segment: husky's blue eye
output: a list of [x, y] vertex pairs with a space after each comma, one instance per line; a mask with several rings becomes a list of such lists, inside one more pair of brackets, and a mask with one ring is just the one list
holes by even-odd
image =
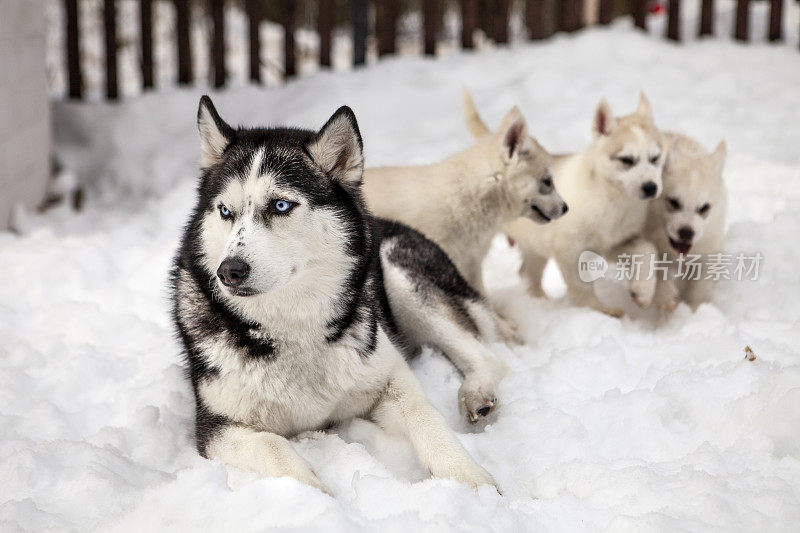
[[274, 200], [272, 205], [274, 212], [282, 214], [286, 214], [294, 208], [296, 204], [287, 200], [278, 199], [280, 200]]
[[220, 204], [219, 207], [220, 214], [223, 219], [230, 219], [232, 216], [232, 214], [228, 208], [224, 204]]

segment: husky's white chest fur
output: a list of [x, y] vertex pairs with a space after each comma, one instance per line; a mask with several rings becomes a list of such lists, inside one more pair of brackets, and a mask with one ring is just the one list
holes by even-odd
[[275, 357], [269, 359], [247, 360], [225, 342], [216, 341], [204, 351], [219, 373], [200, 384], [199, 391], [207, 405], [216, 412], [224, 413], [234, 421], [283, 435], [294, 435], [303, 431], [328, 426], [336, 422], [364, 414], [372, 407], [378, 394], [387, 381], [392, 367], [400, 357], [384, 332], [380, 329], [376, 351], [367, 357], [345, 343], [337, 346], [304, 344], [277, 348]]

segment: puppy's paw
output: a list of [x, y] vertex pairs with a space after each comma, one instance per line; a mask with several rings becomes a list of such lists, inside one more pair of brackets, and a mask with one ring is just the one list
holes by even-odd
[[511, 345], [520, 345], [524, 344], [524, 341], [520, 335], [517, 326], [510, 320], [500, 316], [497, 316], [495, 321], [497, 326], [498, 332], [505, 343]]
[[675, 283], [669, 282], [659, 284], [654, 301], [659, 310], [665, 313], [671, 313], [677, 306], [680, 302], [680, 293]]
[[459, 390], [459, 409], [462, 415], [466, 417], [467, 421], [471, 424], [476, 424], [480, 421], [486, 419], [491, 413], [495, 411], [499, 403], [495, 391], [493, 384], [481, 384], [474, 380], [467, 377]]
[[658, 306], [659, 310], [665, 313], [669, 313], [673, 312], [680, 302], [679, 298], [673, 298], [675, 299], [670, 299], [664, 302], [661, 302]]
[[614, 318], [622, 318], [625, 314], [623, 310], [618, 309], [601, 305], [595, 309], [601, 312]]
[[631, 297], [638, 307], [645, 309], [650, 306], [653, 300], [656, 290], [657, 279], [653, 278], [648, 280], [634, 280], [630, 282], [630, 293]]

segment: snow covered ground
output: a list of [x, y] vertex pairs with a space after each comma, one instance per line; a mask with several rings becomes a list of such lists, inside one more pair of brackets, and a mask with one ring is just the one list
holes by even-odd
[[[435, 405], [442, 411], [472, 455], [496, 477], [505, 495], [484, 488], [477, 492], [451, 481], [427, 479], [406, 443], [362, 420], [326, 433], [307, 433], [294, 444], [336, 496], [332, 498], [288, 478], [259, 480], [198, 456], [191, 440], [193, 404], [167, 314], [166, 275], [181, 228], [193, 203], [198, 143], [194, 120], [200, 89], [152, 93], [119, 105], [58, 103], [55, 108], [57, 154], [89, 187], [87, 207], [78, 215], [61, 208], [42, 215], [18, 213], [19, 233], [0, 233], [0, 530], [259, 530], [274, 526], [289, 529], [424, 531], [428, 530], [499, 531], [796, 531], [800, 520], [800, 227], [800, 55], [795, 44], [740, 46], [728, 41], [701, 41], [681, 47], [637, 33], [623, 22], [609, 30], [591, 30], [533, 45], [439, 59], [398, 58], [355, 73], [319, 73], [269, 91], [248, 86], [213, 96], [219, 110], [231, 123], [319, 126], [341, 103], [351, 104], [360, 120], [368, 164], [433, 161], [469, 144], [461, 116], [460, 86], [468, 85], [486, 119], [495, 126], [508, 108], [519, 103], [537, 139], [554, 152], [578, 149], [588, 142], [592, 109], [603, 95], [620, 114], [633, 110], [640, 88], [650, 96], [659, 126], [689, 133], [709, 147], [728, 139], [729, 250], [764, 254], [760, 280], [719, 282], [711, 302], [693, 313], [683, 305], [663, 324], [644, 316], [618, 320], [556, 300], [529, 299], [515, 273], [518, 256], [499, 238], [488, 259], [487, 282], [493, 299], [522, 325], [525, 347], [492, 346], [512, 369], [499, 390], [503, 404], [494, 423], [480, 433], [470, 433], [455, 409], [459, 376], [443, 358], [427, 350], [411, 364]], [[546, 289], [556, 297], [562, 289], [556, 272], [549, 271]], [[756, 361], [744, 360], [745, 344], [755, 349]]]

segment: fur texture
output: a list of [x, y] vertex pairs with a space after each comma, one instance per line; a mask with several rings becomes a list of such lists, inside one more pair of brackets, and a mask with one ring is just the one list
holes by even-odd
[[724, 141], [719, 144], [713, 153], [709, 153], [696, 141], [684, 135], [673, 133], [666, 133], [670, 147], [663, 173], [664, 192], [659, 200], [650, 203], [645, 237], [656, 245], [659, 259], [666, 257], [671, 266], [668, 278], [664, 280], [659, 279], [654, 303], [664, 310], [672, 310], [681, 299], [694, 308], [708, 300], [713, 281], [704, 279], [676, 279], [678, 261], [681, 254], [697, 254], [702, 256], [701, 263], [711, 254], [722, 253], [725, 245], [725, 231], [726, 193], [722, 174], [726, 157], [726, 146]]
[[[613, 262], [620, 253], [651, 255], [655, 250], [654, 246], [641, 237], [647, 215], [648, 201], [658, 197], [662, 188], [662, 172], [667, 145], [654, 123], [649, 102], [642, 93], [636, 112], [623, 117], [614, 117], [607, 103], [603, 100], [596, 110], [593, 122], [594, 141], [583, 152], [557, 157], [555, 164], [555, 184], [571, 208], [567, 215], [545, 227], [535, 227], [523, 218], [506, 226], [507, 234], [519, 245], [523, 260], [520, 274], [528, 283], [529, 292], [536, 297], [542, 297], [541, 277], [548, 258], [555, 258], [566, 282], [569, 296], [576, 304], [588, 306], [621, 317], [621, 311], [607, 307], [596, 297], [593, 284], [582, 282], [578, 274], [578, 259], [582, 251], [589, 250], [607, 257]], [[637, 304], [645, 308], [651, 303], [655, 290], [655, 283], [646, 273], [637, 280], [631, 281], [630, 292]]]
[[496, 133], [488, 134], [466, 150], [431, 165], [371, 168], [366, 170], [364, 190], [368, 205], [379, 216], [400, 221], [420, 231], [439, 245], [447, 254], [470, 285], [483, 295], [482, 263], [493, 238], [505, 224], [521, 216], [527, 217], [535, 223], [544, 224], [563, 215], [567, 208], [552, 183], [552, 158], [528, 133], [527, 123], [516, 106], [505, 117]]
[[[505, 369], [479, 340], [495, 335], [483, 317], [490, 312], [482, 297], [470, 288], [435, 244], [401, 224], [372, 219], [360, 194], [363, 166], [362, 143], [353, 111], [343, 106], [318, 132], [288, 128], [234, 129], [221, 120], [209, 98], [203, 96], [198, 114], [202, 169], [197, 202], [176, 257], [171, 277], [174, 321], [186, 352], [189, 375], [196, 399], [196, 439], [199, 453], [266, 476], [288, 475], [325, 491], [325, 487], [287, 439], [304, 431], [322, 429], [356, 416], [369, 418], [385, 428], [408, 436], [422, 462], [434, 476], [450, 477], [472, 485], [495, 484], [490, 475], [473, 461], [427, 399], [403, 358], [417, 346], [430, 343], [442, 349], [466, 376], [458, 398], [464, 413], [472, 421], [487, 416], [497, 403], [493, 392]], [[426, 324], [426, 329], [408, 331], [415, 324]]]

